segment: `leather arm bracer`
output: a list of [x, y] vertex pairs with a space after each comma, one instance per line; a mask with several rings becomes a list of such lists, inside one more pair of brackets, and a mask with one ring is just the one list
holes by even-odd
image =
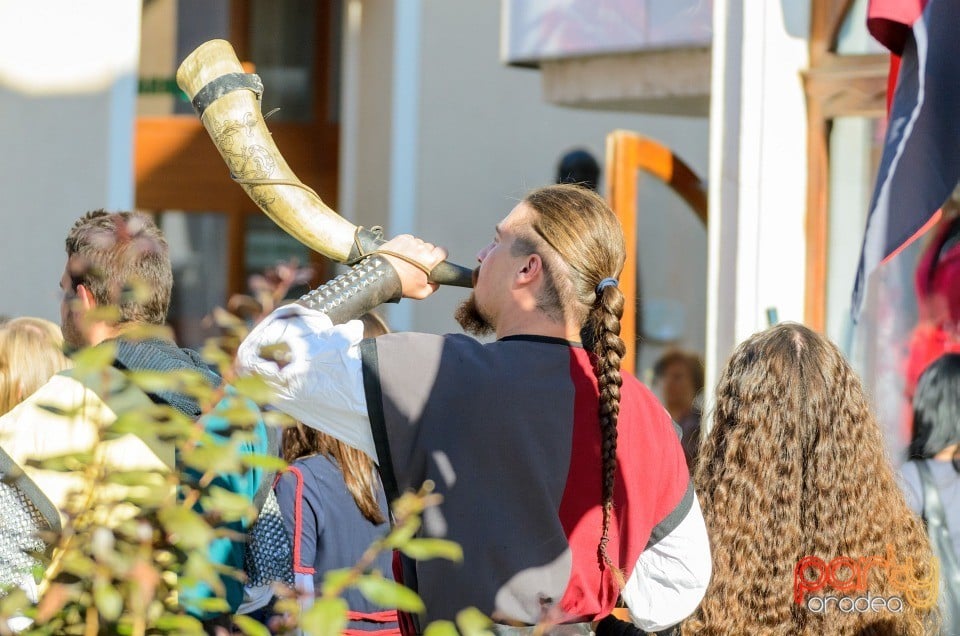
[[385, 302], [397, 302], [402, 296], [401, 281], [395, 269], [383, 256], [374, 255], [360, 261], [349, 270], [301, 297], [297, 302], [302, 306], [319, 311], [327, 315], [334, 325], [341, 324], [356, 319]]

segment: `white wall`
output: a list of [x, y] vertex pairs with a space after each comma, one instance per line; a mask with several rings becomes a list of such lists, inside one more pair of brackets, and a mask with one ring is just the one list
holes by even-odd
[[391, 124], [394, 24], [394, 3], [375, 0], [345, 0], [344, 15], [341, 106], [340, 174], [338, 212], [354, 222], [366, 226], [387, 225], [390, 206]]
[[[366, 96], [360, 90], [359, 103], [352, 111], [344, 109], [344, 131], [356, 126], [356, 138], [343, 137], [344, 152], [353, 156], [357, 169], [352, 182], [342, 182], [342, 201], [355, 196], [353, 217], [366, 223], [395, 221], [399, 227], [387, 227], [388, 232], [410, 230], [449, 249], [452, 260], [473, 267], [477, 251], [491, 239], [494, 227], [529, 189], [553, 182], [558, 157], [574, 146], [588, 147], [602, 162], [606, 133], [618, 128], [634, 129], [668, 144], [703, 175], [707, 164], [707, 121], [699, 119], [563, 109], [543, 103], [538, 72], [505, 67], [499, 60], [500, 4], [465, 0], [398, 0], [394, 11], [420, 17], [415, 25], [397, 19], [388, 39], [360, 35], [360, 85], [377, 83], [364, 70], [391, 61], [393, 72], [401, 71], [404, 81], [388, 78], [394, 95], [387, 95], [382, 82]], [[395, 328], [440, 332], [459, 330], [451, 315], [455, 306], [468, 292], [447, 287], [423, 303], [404, 302], [390, 317]], [[396, 173], [415, 180], [414, 198], [390, 197], [384, 208], [383, 188]], [[383, 7], [375, 0], [363, 1], [363, 28], [383, 32]], [[396, 42], [416, 33], [418, 67], [413, 69], [395, 54]], [[416, 88], [416, 112], [396, 111], [396, 102], [382, 103], [386, 96], [396, 100], [396, 90]], [[414, 138], [385, 129], [384, 121], [416, 131]], [[392, 163], [384, 173], [383, 158], [392, 155]], [[355, 125], [345, 120], [356, 116]]]
[[707, 385], [709, 390], [734, 346], [751, 334], [767, 326], [766, 308], [775, 307], [781, 320], [804, 320], [806, 176], [806, 111], [800, 71], [808, 66], [809, 0], [716, 0], [714, 4], [714, 33], [710, 128], [710, 203], [707, 350]]
[[59, 322], [58, 285], [65, 261], [64, 238], [75, 220], [91, 208], [128, 209], [133, 205], [133, 140], [137, 58], [139, 49], [140, 2], [49, 0], [42, 2], [0, 0], [0, 137], [4, 146], [0, 158], [0, 222], [3, 234], [3, 249], [0, 253], [0, 314], [41, 316]]

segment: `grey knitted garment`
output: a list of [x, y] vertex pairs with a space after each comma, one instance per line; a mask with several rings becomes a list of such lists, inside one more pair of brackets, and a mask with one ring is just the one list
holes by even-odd
[[[122, 370], [146, 370], [162, 372], [183, 370], [200, 372], [212, 386], [219, 385], [220, 377], [203, 361], [198, 353], [190, 349], [177, 347], [175, 343], [160, 339], [148, 339], [140, 341], [117, 340], [117, 352], [114, 366]], [[194, 399], [184, 394], [164, 391], [148, 395], [154, 402], [168, 404], [195, 421], [201, 414], [200, 407]]]
[[43, 517], [29, 499], [21, 490], [11, 483], [0, 481], [0, 596], [6, 595], [9, 589], [18, 585], [23, 579], [24, 575], [40, 565], [40, 561], [32, 553], [43, 553], [47, 547], [38, 532], [49, 529]]

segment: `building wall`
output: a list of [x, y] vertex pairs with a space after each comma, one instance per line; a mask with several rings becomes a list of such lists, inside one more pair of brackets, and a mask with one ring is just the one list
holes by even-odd
[[4, 237], [0, 263], [0, 314], [41, 316], [59, 322], [58, 284], [65, 261], [63, 241], [73, 222], [86, 211], [97, 208], [128, 209], [133, 205], [132, 151], [140, 13], [140, 2], [49, 0], [42, 3], [0, 0], [0, 135], [4, 150], [0, 155], [0, 217]]
[[[553, 182], [558, 158], [571, 147], [587, 147], [602, 163], [606, 134], [618, 128], [635, 130], [668, 144], [702, 175], [707, 168], [707, 120], [703, 119], [564, 109], [543, 102], [538, 71], [504, 67], [499, 58], [500, 4], [465, 0], [411, 0], [395, 3], [398, 15], [390, 44], [365, 32], [381, 30], [381, 2], [362, 1], [363, 20], [359, 54], [361, 85], [377, 84], [366, 96], [361, 88], [358, 107], [344, 110], [343, 147], [354, 153], [358, 172], [341, 184], [341, 199], [355, 197], [352, 213], [365, 222], [388, 223], [387, 232], [410, 231], [449, 249], [451, 260], [473, 267], [477, 251], [491, 239], [494, 227], [529, 189]], [[395, 328], [440, 332], [459, 330], [450, 314], [468, 292], [449, 287], [423, 302], [404, 301], [389, 314]], [[398, 91], [413, 91], [399, 98], [402, 108], [389, 108], [393, 131], [381, 130], [386, 112], [384, 82], [364, 74], [369, 65], [392, 59], [392, 73], [400, 72], [402, 77], [391, 76], [392, 100], [398, 100]], [[397, 41], [416, 44], [416, 64], [412, 66], [396, 51]], [[692, 295], [691, 316], [705, 315], [704, 291]], [[347, 134], [350, 116], [357, 117], [355, 138]], [[389, 207], [383, 208], [383, 185], [390, 184]], [[396, 190], [407, 188], [413, 178], [413, 195], [396, 196]], [[664, 269], [684, 265], [678, 254], [676, 263], [663, 263]], [[393, 156], [389, 167], [382, 164], [386, 156]]]
[[371, 0], [346, 0], [344, 9], [343, 54], [341, 97], [341, 130], [339, 198], [337, 211], [354, 222], [368, 227], [387, 224], [389, 215], [391, 107], [392, 96], [394, 24], [394, 3]]
[[714, 7], [713, 73], [711, 90], [709, 194], [710, 202], [707, 350], [707, 386], [710, 390], [735, 344], [768, 325], [767, 309], [775, 309], [779, 320], [803, 321], [805, 280], [806, 148], [806, 110], [800, 72], [808, 66], [809, 0], [789, 0], [715, 0]]

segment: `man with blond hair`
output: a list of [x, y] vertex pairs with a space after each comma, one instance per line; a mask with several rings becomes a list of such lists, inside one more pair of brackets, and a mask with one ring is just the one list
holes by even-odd
[[496, 342], [482, 343], [466, 336], [398, 333], [363, 341], [358, 316], [385, 297], [424, 299], [437, 290], [426, 274], [447, 256], [445, 250], [410, 236], [398, 236], [346, 274], [272, 314], [251, 333], [238, 352], [241, 367], [261, 374], [276, 391], [276, 407], [304, 422], [366, 452], [378, 462], [388, 496], [432, 480], [444, 501], [424, 517], [423, 535], [453, 539], [463, 547], [463, 563], [435, 560], [404, 564], [404, 581], [417, 589], [426, 604], [426, 614], [405, 625], [405, 632], [420, 632], [431, 619], [453, 619], [463, 607], [474, 606], [494, 618], [496, 634], [529, 634], [545, 623], [549, 634], [590, 634], [623, 597], [633, 622], [646, 631], [657, 631], [680, 621], [697, 607], [710, 577], [710, 552], [704, 524], [675, 429], [652, 393], [619, 365], [626, 347], [618, 336], [625, 298], [616, 281], [625, 261], [624, 235], [615, 216], [599, 195], [577, 186], [559, 185], [533, 190], [496, 226], [493, 240], [479, 252], [473, 293], [457, 312], [458, 321], [470, 333], [496, 336]]

